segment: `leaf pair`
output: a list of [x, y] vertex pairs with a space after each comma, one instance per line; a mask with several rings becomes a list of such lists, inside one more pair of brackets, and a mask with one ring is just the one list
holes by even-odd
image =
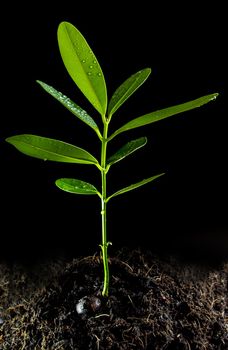
[[[64, 64], [69, 74], [75, 83], [97, 111], [104, 117], [107, 111], [107, 92], [105, 79], [101, 68], [97, 59], [82, 34], [71, 24], [67, 22], [63, 22], [59, 25], [57, 34], [60, 52]], [[126, 82], [117, 89], [110, 100], [108, 107], [108, 116], [111, 117], [114, 113], [148, 77], [151, 72], [151, 68], [148, 68], [138, 72], [129, 78], [128, 78]]]
[[[92, 195], [96, 194], [101, 198], [102, 196], [100, 192], [94, 186], [89, 183], [76, 179], [67, 178], [64, 178], [56, 180], [56, 185], [61, 189], [67, 192], [68, 192], [76, 194], [81, 194]], [[163, 175], [165, 174], [163, 173], [158, 175], [148, 178], [136, 183], [126, 187], [116, 192], [111, 195], [106, 199], [106, 203], [112, 198], [119, 195], [127, 192], [142, 186], [150, 182]]]

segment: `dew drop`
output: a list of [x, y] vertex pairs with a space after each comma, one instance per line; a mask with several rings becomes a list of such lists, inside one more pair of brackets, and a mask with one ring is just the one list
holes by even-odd
[[92, 69], [93, 67], [93, 65], [90, 65], [89, 68]]
[[92, 63], [97, 64], [97, 61], [95, 60], [92, 61], [94, 62]]
[[86, 73], [90, 76], [93, 74], [90, 72]]
[[85, 63], [87, 61], [84, 59], [83, 58], [82, 63]]
[[103, 75], [99, 72], [97, 75], [100, 77]]

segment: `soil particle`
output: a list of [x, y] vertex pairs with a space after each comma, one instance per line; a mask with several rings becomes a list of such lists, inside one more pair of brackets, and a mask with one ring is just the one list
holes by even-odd
[[100, 256], [93, 256], [71, 261], [47, 262], [35, 269], [26, 269], [17, 264], [9, 268], [6, 264], [1, 264], [0, 279], [0, 349], [7, 350], [85, 350], [139, 350], [143, 349], [160, 350], [228, 350], [228, 325], [227, 280], [228, 264], [210, 268], [204, 268], [191, 264], [185, 264], [171, 257], [162, 258], [141, 250], [131, 250], [123, 249], [110, 259], [111, 285], [108, 299], [101, 296], [103, 272]]

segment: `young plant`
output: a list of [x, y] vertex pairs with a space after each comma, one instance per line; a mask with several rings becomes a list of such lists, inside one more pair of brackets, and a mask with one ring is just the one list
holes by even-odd
[[78, 29], [68, 22], [61, 22], [58, 28], [57, 35], [60, 53], [64, 64], [69, 74], [77, 86], [99, 114], [100, 114], [104, 130], [100, 130], [97, 123], [87, 112], [65, 95], [46, 83], [37, 80], [43, 89], [57, 100], [78, 118], [89, 126], [96, 133], [100, 143], [101, 153], [100, 160], [96, 159], [91, 153], [77, 146], [54, 139], [28, 134], [17, 135], [9, 137], [6, 140], [24, 154], [45, 160], [81, 164], [86, 164], [95, 166], [99, 170], [101, 177], [101, 187], [99, 190], [93, 185], [79, 179], [69, 178], [61, 178], [56, 180], [56, 184], [61, 190], [75, 194], [90, 195], [97, 195], [101, 201], [101, 213], [102, 235], [101, 250], [104, 272], [103, 290], [102, 295], [107, 297], [109, 290], [109, 278], [108, 247], [110, 243], [107, 239], [107, 205], [110, 200], [115, 197], [144, 185], [163, 175], [163, 173], [158, 174], [142, 180], [119, 190], [111, 194], [107, 193], [107, 174], [111, 166], [147, 144], [147, 137], [142, 137], [129, 141], [114, 154], [107, 159], [107, 147], [110, 141], [114, 139], [117, 135], [132, 129], [144, 126], [163, 119], [201, 106], [213, 100], [217, 97], [217, 93], [210, 94], [181, 104], [145, 114], [127, 122], [111, 134], [108, 131], [111, 120], [114, 114], [121, 106], [147, 79], [151, 72], [150, 68], [142, 69], [131, 76], [118, 87], [108, 102], [107, 95], [106, 85], [103, 73], [96, 57], [85, 39]]

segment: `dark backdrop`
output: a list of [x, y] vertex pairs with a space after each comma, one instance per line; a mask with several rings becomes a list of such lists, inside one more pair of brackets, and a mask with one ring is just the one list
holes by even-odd
[[165, 176], [153, 183], [114, 199], [109, 203], [108, 224], [109, 239], [114, 243], [111, 252], [123, 245], [135, 247], [143, 246], [161, 254], [173, 252], [187, 258], [215, 261], [227, 258], [228, 242], [227, 203], [227, 129], [226, 124], [227, 108], [225, 82], [226, 61], [225, 44], [225, 8], [218, 2], [213, 7], [205, 6], [201, 8], [192, 2], [179, 6], [143, 1], [137, 4], [111, 2], [101, 6], [94, 2], [67, 1], [62, 4], [36, 2], [27, 6], [9, 5], [1, 13], [1, 125], [0, 129], [1, 183], [1, 256], [6, 259], [16, 258], [29, 260], [48, 256], [92, 254], [98, 250], [101, 237], [100, 230], [100, 204], [98, 198], [71, 195], [60, 191], [53, 185], [57, 177], [76, 177], [100, 185], [99, 173], [94, 167], [79, 165], [70, 165], [45, 162], [22, 155], [4, 141], [6, 137], [21, 133], [31, 133], [63, 140], [85, 148], [99, 157], [99, 142], [94, 133], [42, 90], [34, 80], [41, 79], [66, 94], [87, 110], [95, 118], [100, 118], [76, 87], [63, 66], [58, 49], [56, 35], [58, 24], [65, 19], [76, 26], [86, 38], [101, 64], [107, 82], [109, 98], [118, 85], [130, 75], [145, 67], [152, 67], [151, 77], [126, 103], [113, 118], [111, 126], [113, 130], [132, 118], [151, 111], [187, 101], [214, 92], [220, 92], [220, 97], [216, 101], [198, 109], [122, 135], [115, 139], [109, 149], [110, 154], [127, 141], [140, 136], [148, 136], [147, 146], [112, 167], [108, 176], [108, 191], [112, 192], [124, 186], [161, 172], [166, 172]]

